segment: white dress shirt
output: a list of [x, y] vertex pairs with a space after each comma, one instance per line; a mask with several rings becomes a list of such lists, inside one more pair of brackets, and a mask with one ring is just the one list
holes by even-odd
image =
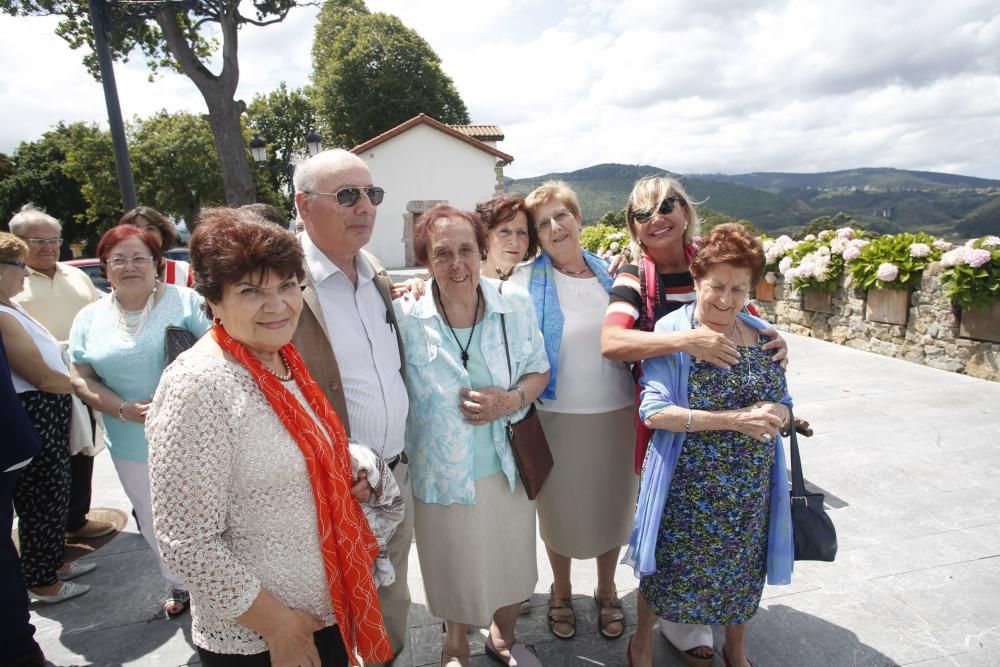
[[339, 369], [346, 401], [352, 438], [378, 452], [386, 459], [392, 459], [402, 452], [409, 404], [404, 382], [400, 373], [401, 362], [396, 335], [388, 321], [389, 312], [374, 280], [375, 273], [373, 268], [360, 252], [355, 258], [358, 280], [357, 287], [311, 240], [307, 234], [301, 234], [301, 240], [307, 265], [318, 294], [325, 324]]

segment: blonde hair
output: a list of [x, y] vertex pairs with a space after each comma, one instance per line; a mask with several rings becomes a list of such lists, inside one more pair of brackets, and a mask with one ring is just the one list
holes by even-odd
[[28, 253], [28, 247], [25, 242], [13, 234], [4, 232], [0, 232], [0, 261], [14, 261], [26, 257]]
[[578, 222], [582, 222], [582, 215], [578, 199], [576, 195], [566, 182], [559, 180], [551, 180], [545, 182], [529, 194], [525, 199], [525, 204], [533, 225], [534, 221], [534, 213], [537, 209], [551, 201], [556, 201], [566, 207]]
[[687, 223], [683, 237], [685, 246], [690, 245], [698, 232], [701, 222], [693, 201], [680, 182], [676, 179], [662, 175], [641, 178], [636, 182], [630, 195], [625, 209], [626, 217], [626, 224], [630, 237], [636, 247], [640, 245], [637, 233], [634, 216], [637, 211], [655, 211], [666, 198], [672, 195], [679, 197], [685, 210]]

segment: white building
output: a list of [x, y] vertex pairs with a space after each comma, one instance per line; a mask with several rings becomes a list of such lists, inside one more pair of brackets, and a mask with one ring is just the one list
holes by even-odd
[[421, 213], [437, 203], [444, 202], [463, 210], [473, 210], [476, 203], [487, 200], [503, 189], [502, 167], [513, 161], [513, 157], [497, 149], [496, 142], [504, 138], [498, 127], [478, 125], [450, 126], [421, 114], [352, 149], [369, 167], [375, 185], [382, 187], [387, 194], [379, 207], [373, 236], [366, 248], [391, 269], [415, 264], [412, 249], [413, 222]]

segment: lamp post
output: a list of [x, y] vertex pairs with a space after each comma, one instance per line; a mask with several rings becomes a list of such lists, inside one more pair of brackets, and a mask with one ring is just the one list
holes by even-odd
[[[291, 204], [292, 223], [296, 215], [294, 196], [295, 195], [293, 179], [295, 166], [298, 160], [304, 157], [312, 157], [322, 151], [322, 137], [314, 130], [310, 130], [304, 138], [305, 148], [294, 149], [290, 148], [283, 150], [281, 156], [285, 161], [286, 176], [288, 185], [288, 193]], [[258, 165], [265, 165], [268, 159], [267, 142], [257, 134], [248, 144], [254, 162]]]

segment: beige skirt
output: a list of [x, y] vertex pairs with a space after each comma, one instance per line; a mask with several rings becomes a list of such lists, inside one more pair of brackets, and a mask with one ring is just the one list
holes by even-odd
[[488, 626], [496, 610], [529, 598], [534, 591], [537, 580], [535, 516], [535, 503], [529, 500], [519, 479], [512, 494], [505, 474], [499, 472], [475, 482], [476, 502], [472, 505], [442, 505], [422, 502], [414, 497], [414, 529], [419, 560], [429, 610], [434, 616], [447, 620], [478, 626]]
[[553, 456], [554, 467], [536, 500], [540, 535], [547, 547], [559, 554], [573, 559], [587, 559], [596, 557], [628, 542], [634, 516], [639, 481], [633, 470], [635, 431], [633, 419], [634, 407], [629, 407], [614, 411], [596, 414], [576, 414], [538, 411]]

